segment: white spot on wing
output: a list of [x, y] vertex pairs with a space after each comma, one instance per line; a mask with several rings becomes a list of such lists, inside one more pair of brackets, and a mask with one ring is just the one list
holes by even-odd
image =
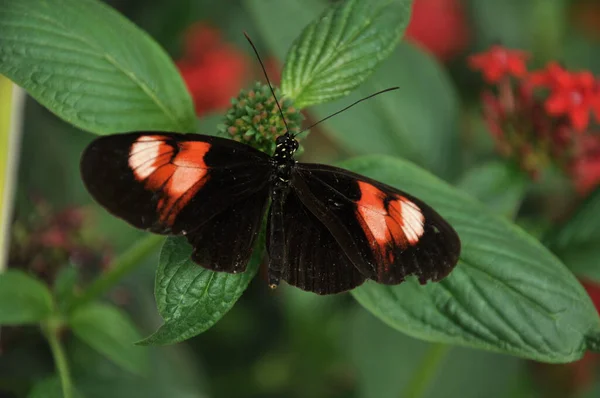
[[401, 206], [403, 222], [402, 229], [409, 243], [413, 244], [417, 243], [419, 239], [424, 233], [424, 217], [418, 206], [406, 199], [399, 199], [400, 206]]
[[163, 142], [147, 136], [141, 136], [136, 142], [132, 144], [129, 154], [129, 165], [138, 180], [142, 180], [145, 179], [153, 173], [158, 167], [154, 161], [160, 155], [160, 148]]

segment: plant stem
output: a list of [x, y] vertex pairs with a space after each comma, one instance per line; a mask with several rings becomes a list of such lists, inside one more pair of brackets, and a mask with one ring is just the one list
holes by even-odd
[[51, 318], [47, 323], [42, 326], [42, 328], [50, 346], [54, 359], [56, 367], [56, 370], [59, 376], [63, 392], [64, 398], [73, 398], [73, 387], [68, 363], [64, 349], [59, 339], [59, 333], [61, 326], [61, 322]]
[[448, 345], [436, 343], [432, 343], [429, 348], [419, 366], [416, 370], [413, 377], [404, 394], [404, 398], [421, 398], [426, 392], [442, 361], [445, 357], [450, 348]]
[[85, 292], [72, 303], [71, 308], [75, 308], [99, 297], [108, 291], [113, 287], [126, 275], [133, 271], [141, 262], [148, 255], [164, 240], [164, 236], [151, 234], [141, 239], [133, 246], [114, 260], [109, 267], [109, 269], [98, 278], [89, 286]]
[[24, 91], [0, 74], [0, 272], [6, 269], [7, 265], [9, 242], [9, 234], [12, 218], [13, 203], [16, 190], [16, 178], [20, 148], [25, 97]]

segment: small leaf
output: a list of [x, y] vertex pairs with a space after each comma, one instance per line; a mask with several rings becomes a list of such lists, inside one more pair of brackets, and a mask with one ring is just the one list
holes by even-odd
[[53, 304], [51, 294], [47, 286], [38, 280], [21, 271], [10, 270], [0, 274], [0, 325], [34, 324], [44, 320], [52, 314], [53, 308]]
[[83, 129], [100, 134], [139, 130], [172, 130], [186, 132], [195, 131], [196, 121], [191, 99], [178, 72], [166, 53], [146, 34], [108, 6], [96, 0], [7, 0], [0, 3], [0, 72], [24, 88], [43, 105], [67, 121]]
[[491, 210], [499, 214], [505, 215], [510, 219], [514, 218], [524, 197], [528, 181], [524, 173], [520, 172], [517, 168], [505, 162], [494, 161], [472, 168], [464, 174], [456, 186], [483, 202]]
[[[292, 44], [298, 37], [304, 28], [327, 9], [327, 2], [320, 0], [287, 1], [267, 2], [263, 0], [243, 0], [242, 2], [256, 25], [256, 29], [260, 32], [264, 41], [269, 45], [270, 49], [279, 60], [283, 60], [288, 52]], [[295, 18], [281, 18], [282, 15], [293, 15]]]
[[566, 268], [536, 240], [504, 218], [493, 215], [475, 200], [408, 162], [386, 157], [364, 157], [345, 162], [343, 166], [401, 189], [424, 200], [449, 221], [457, 231], [462, 241], [462, 250], [459, 263], [450, 276], [439, 283], [432, 283], [422, 286], [412, 277], [401, 285], [387, 286], [369, 282], [353, 291], [354, 297], [371, 312], [391, 326], [411, 336], [430, 341], [462, 345], [491, 350], [547, 362], [569, 362], [580, 358], [585, 351], [587, 337], [600, 334], [600, 319], [591, 301], [580, 284]]
[[[32, 389], [27, 396], [29, 398], [64, 398], [62, 387], [60, 381], [58, 377], [50, 377], [39, 382], [34, 385]], [[74, 388], [72, 398], [83, 398], [83, 396], [77, 391]]]
[[78, 278], [78, 272], [76, 267], [71, 264], [60, 269], [54, 282], [53, 289], [56, 300], [60, 307], [66, 307], [69, 301], [73, 299]]
[[264, 240], [259, 236], [246, 272], [238, 274], [211, 271], [198, 265], [191, 260], [192, 247], [188, 243], [184, 237], [172, 238], [167, 239], [161, 252], [156, 278], [155, 293], [158, 309], [165, 322], [155, 333], [138, 343], [142, 345], [162, 345], [180, 342], [200, 334], [211, 327], [232, 308], [256, 273], [264, 252]]
[[315, 104], [327, 102], [346, 95], [368, 78], [377, 65], [389, 55], [398, 43], [409, 21], [412, 0], [376, 0], [372, 1], [349, 0], [333, 5], [318, 18], [308, 25], [294, 42], [288, 53], [282, 75], [281, 88], [284, 95], [293, 99], [299, 109]]
[[568, 220], [554, 230], [550, 232], [546, 240], [553, 248], [561, 249], [576, 245], [585, 245], [596, 242], [600, 243], [600, 217], [597, 216], [600, 214], [600, 186], [589, 195]]
[[128, 316], [115, 306], [97, 303], [91, 304], [77, 308], [70, 317], [69, 323], [75, 335], [94, 349], [125, 369], [137, 374], [144, 374], [147, 368], [147, 360], [145, 351], [134, 344], [141, 337]]

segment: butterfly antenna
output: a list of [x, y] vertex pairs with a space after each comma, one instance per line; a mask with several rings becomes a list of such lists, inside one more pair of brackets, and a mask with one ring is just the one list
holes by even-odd
[[399, 89], [399, 87], [392, 87], [377, 92], [368, 96], [358, 100], [344, 108], [322, 119], [308, 127], [299, 132], [294, 135], [295, 136], [302, 133], [327, 120], [345, 111], [361, 102], [386, 92], [393, 91]]
[[246, 32], [244, 32], [244, 35], [250, 44], [253, 49], [260, 64], [265, 77], [271, 91], [274, 99], [278, 108], [284, 124], [286, 128], [286, 133], [289, 134], [289, 129], [280, 105], [277, 98], [272, 85], [267, 74], [266, 69], [256, 48], [254, 44]]

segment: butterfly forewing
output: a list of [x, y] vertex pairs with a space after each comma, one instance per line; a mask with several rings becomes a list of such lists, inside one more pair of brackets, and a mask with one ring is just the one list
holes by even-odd
[[410, 275], [416, 275], [423, 284], [428, 280], [437, 281], [446, 276], [457, 263], [460, 250], [460, 241], [455, 231], [441, 216], [423, 202], [402, 191], [360, 175], [335, 167], [312, 164], [298, 164], [293, 174], [292, 185], [303, 203], [327, 228], [359, 271], [368, 278], [384, 284], [398, 284]]
[[[252, 147], [222, 138], [193, 134], [160, 133], [150, 132], [114, 135], [98, 138], [89, 145], [82, 156], [81, 165], [82, 178], [88, 190], [97, 201], [112, 213], [138, 228], [146, 229], [156, 233], [171, 234], [191, 233], [217, 215], [257, 193], [265, 190], [268, 183], [270, 172], [268, 156]], [[264, 204], [256, 204], [256, 211], [264, 211]]]

